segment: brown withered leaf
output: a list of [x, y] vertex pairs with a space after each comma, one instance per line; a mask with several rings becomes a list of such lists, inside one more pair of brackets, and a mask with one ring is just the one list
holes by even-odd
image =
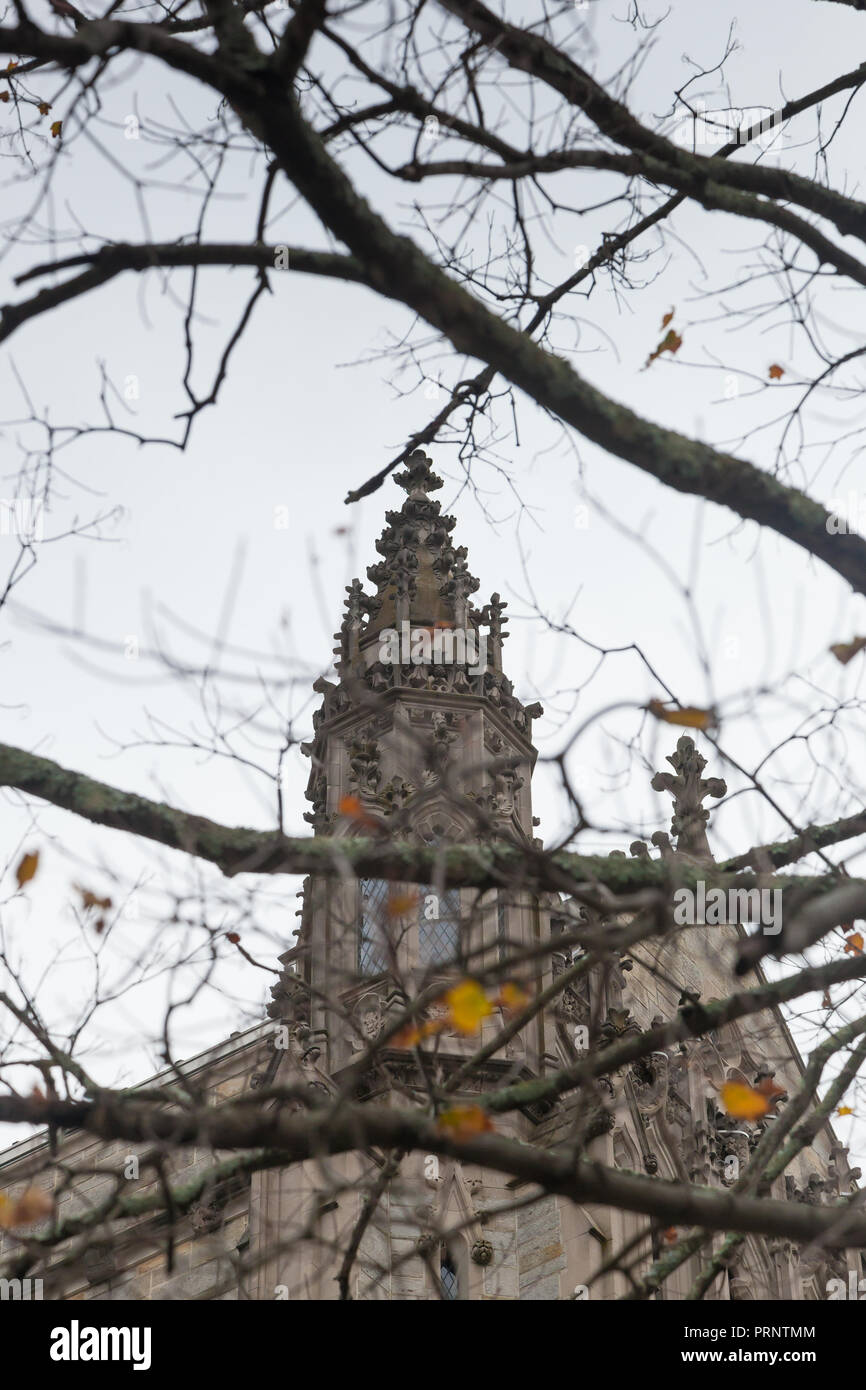
[[772, 380], [778, 380], [782, 378], [784, 374], [784, 369], [778, 364], [773, 363], [768, 370], [768, 377]]
[[829, 651], [841, 664], [846, 665], [862, 650], [866, 647], [866, 637], [856, 637], [847, 643], [837, 643], [830, 646]]
[[39, 850], [23, 855], [16, 869], [16, 880], [19, 889], [35, 877], [39, 864]]
[[94, 909], [98, 909], [103, 912], [108, 910], [113, 906], [111, 897], [100, 897], [88, 889], [76, 884], [75, 889], [80, 895], [82, 902], [82, 906], [85, 910]]
[[666, 329], [673, 319], [676, 310], [673, 308], [663, 316], [661, 323], [661, 329]]
[[676, 354], [681, 346], [683, 339], [673, 328], [669, 328], [667, 332], [656, 348], [649, 356], [645, 364], [645, 368], [648, 367], [665, 352]]

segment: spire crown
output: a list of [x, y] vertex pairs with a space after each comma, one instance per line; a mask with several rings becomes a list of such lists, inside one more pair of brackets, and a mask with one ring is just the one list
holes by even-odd
[[444, 481], [432, 470], [432, 460], [421, 450], [416, 450], [409, 456], [404, 471], [394, 474], [394, 481], [406, 491], [411, 500], [424, 500], [429, 493], [440, 490], [444, 485]]

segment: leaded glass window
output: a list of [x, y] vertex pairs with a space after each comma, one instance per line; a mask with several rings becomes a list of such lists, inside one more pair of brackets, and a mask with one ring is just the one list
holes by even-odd
[[388, 954], [383, 928], [386, 917], [389, 886], [388, 880], [362, 879], [359, 884], [358, 959], [358, 970], [361, 975], [374, 975], [388, 970]]
[[420, 889], [419, 900], [419, 957], [421, 965], [429, 965], [452, 961], [459, 951], [460, 939], [460, 889], [452, 888], [440, 893], [429, 887]]
[[459, 1300], [459, 1282], [457, 1270], [448, 1249], [443, 1246], [440, 1258], [440, 1286], [442, 1300]]

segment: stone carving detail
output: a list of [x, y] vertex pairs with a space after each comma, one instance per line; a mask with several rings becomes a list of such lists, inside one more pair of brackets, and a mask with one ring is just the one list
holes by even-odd
[[377, 742], [366, 735], [366, 731], [361, 731], [350, 745], [348, 752], [348, 778], [350, 783], [356, 787], [360, 793], [375, 796], [381, 779], [380, 763], [381, 751]]
[[674, 769], [674, 775], [664, 772], [657, 772], [650, 783], [655, 791], [669, 791], [674, 797], [674, 812], [671, 824], [671, 832], [677, 839], [677, 851], [698, 859], [709, 860], [711, 855], [705, 829], [710, 813], [701, 803], [706, 796], [721, 797], [727, 793], [726, 783], [720, 778], [703, 779], [701, 775], [706, 765], [706, 760], [697, 750], [691, 737], [684, 735], [678, 739], [675, 753], [666, 758]]

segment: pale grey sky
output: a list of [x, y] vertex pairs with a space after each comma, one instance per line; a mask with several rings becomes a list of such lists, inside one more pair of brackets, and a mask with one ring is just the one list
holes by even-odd
[[[328, 664], [345, 584], [376, 559], [373, 542], [401, 495], [391, 482], [353, 509], [342, 498], [386, 461], [436, 406], [422, 391], [398, 395], [380, 351], [411, 326], [409, 313], [364, 289], [285, 273], [258, 307], [217, 405], [199, 418], [186, 453], [93, 434], [66, 449], [46, 534], [116, 506], [102, 543], [75, 539], [47, 545], [0, 620], [2, 737], [91, 775], [233, 824], [273, 825], [273, 789], [242, 767], [178, 748], [126, 747], [161, 727], [171, 741], [204, 725], [193, 688], [124, 653], [160, 638], [178, 660], [198, 663], [228, 604], [227, 642], [250, 652], [283, 652], [267, 669], [300, 677], [289, 704], [300, 739], [309, 732], [309, 684]], [[521, 695], [541, 699], [549, 713], [536, 729], [542, 756], [558, 751], [578, 722], [611, 703], [662, 694], [633, 653], [609, 657], [575, 704], [573, 692], [595, 670], [595, 654], [532, 618], [533, 606], [605, 647], [637, 643], [684, 703], [721, 703], [723, 748], [750, 767], [816, 708], [862, 693], [861, 664], [837, 667], [826, 647], [866, 629], [863, 605], [836, 576], [785, 541], [664, 488], [644, 473], [559, 430], [525, 399], [518, 398], [519, 446], [504, 432], [498, 455], [514, 487], [491, 465], [475, 462], [470, 487], [452, 446], [428, 450], [448, 484], [440, 495], [481, 582], [480, 601], [497, 588], [511, 604], [506, 666]], [[603, 279], [557, 338], [591, 382], [650, 417], [724, 445], [780, 413], [816, 363], [780, 314], [733, 321], [729, 307], [770, 298], [771, 286], [751, 282], [766, 229], [686, 208], [676, 215], [668, 249], [648, 265], [645, 287], [617, 296]], [[100, 363], [135, 390], [136, 429], [176, 436], [185, 275], [125, 277], [18, 332], [0, 367], [3, 421], [27, 417], [20, 381], [55, 423], [96, 421]], [[663, 115], [691, 70], [682, 55], [712, 67], [733, 23], [739, 48], [726, 65], [729, 99], [708, 79], [696, 87], [709, 105], [774, 106], [855, 65], [866, 38], [862, 15], [805, 0], [673, 4], [642, 6], [645, 17], [670, 16], [648, 36], [631, 105], [647, 119]], [[113, 892], [99, 862], [131, 881], [193, 883], [185, 862], [47, 807], [32, 821], [8, 796], [0, 798], [3, 858], [12, 867], [23, 849], [40, 848], [43, 867], [26, 897], [0, 905], [0, 925], [32, 988], [42, 979], [57, 1020], [73, 1018], [91, 975], [93, 936], [82, 938], [71, 915], [74, 882]], [[163, 75], [144, 62], [110, 93], [104, 123], [64, 145], [50, 209], [59, 238], [85, 230], [138, 241], [143, 235], [133, 179], [146, 173], [167, 183], [147, 200], [156, 240], [190, 230], [189, 165], [122, 132], [131, 111], [152, 128], [173, 122]], [[645, 770], [623, 745], [638, 729], [634, 713], [602, 718], [573, 752], [573, 773], [594, 815], [618, 834], [582, 836], [585, 850], [626, 847], [635, 829], [668, 828], [669, 803], [649, 789], [649, 774], [673, 748], [677, 731], [646, 731], [639, 742]], [[774, 794], [796, 819], [808, 788], [809, 814], [819, 820], [863, 805], [862, 728], [814, 743], [823, 770], [812, 787], [809, 746], [800, 743], [767, 771]], [[108, 1084], [143, 1074], [154, 1061], [167, 981], [162, 976], [112, 1010], [88, 1038], [94, 1067]], [[230, 956], [218, 971], [218, 985], [176, 1018], [177, 1051], [182, 1056], [257, 1017], [269, 978]], [[627, 1], [596, 0], [575, 43], [600, 78], [610, 76], [635, 48]], [[866, 496], [866, 468], [855, 444], [803, 452], [791, 477], [823, 499]], [[212, 368], [253, 280], [249, 271], [201, 273], [202, 341]], [[149, 960], [178, 958], [179, 930], [130, 915], [101, 948], [102, 969], [117, 977], [145, 943]], [[538, 246], [552, 280], [568, 272], [578, 245], [594, 247], [619, 213], [603, 209], [558, 220]], [[749, 793], [730, 802], [713, 821], [720, 854], [780, 832], [780, 820]], [[209, 237], [251, 236], [259, 183], [239, 156], [228, 200], [211, 207]], [[296, 882], [281, 878], [265, 886], [271, 903], [257, 945], [269, 962], [294, 926]], [[834, 182], [862, 192], [862, 96], [829, 153]], [[396, 226], [406, 218], [415, 190], [389, 184], [356, 154], [346, 162]], [[859, 301], [823, 288], [823, 330], [835, 345], [857, 338]], [[833, 441], [858, 422], [856, 406], [823, 399], [812, 413], [809, 440]], [[534, 792], [545, 838], [562, 832], [564, 804], [552, 771], [541, 762]], [[285, 772], [286, 830], [303, 834], [305, 760], [293, 755]], [[324, 245], [314, 218], [286, 202], [272, 239]], [[678, 359], [643, 368], [669, 308], [685, 341]], [[813, 115], [788, 130], [781, 157], [812, 173]], [[84, 627], [108, 646], [92, 649], [41, 629], [32, 615]], [[9, 423], [2, 429], [3, 477], [15, 477], [18, 440], [39, 441], [27, 427]], [[44, 245], [10, 251], [0, 269], [10, 274], [52, 257]], [[767, 430], [734, 451], [772, 468], [775, 436]], [[568, 193], [590, 204], [620, 184], [583, 174]], [[754, 391], [775, 361], [787, 370], [776, 401]], [[8, 179], [3, 204], [30, 207], [34, 188]], [[255, 657], [223, 655], [222, 666], [255, 676]], [[190, 84], [186, 113], [197, 122], [211, 109]], [[260, 734], [256, 756], [270, 766], [277, 739]], [[677, 586], [691, 584], [700, 634]], [[0, 566], [12, 557], [13, 539], [0, 536]], [[737, 786], [736, 774], [713, 761], [710, 771]], [[722, 289], [750, 266], [746, 287]], [[274, 525], [281, 506], [289, 506], [288, 528]]]

